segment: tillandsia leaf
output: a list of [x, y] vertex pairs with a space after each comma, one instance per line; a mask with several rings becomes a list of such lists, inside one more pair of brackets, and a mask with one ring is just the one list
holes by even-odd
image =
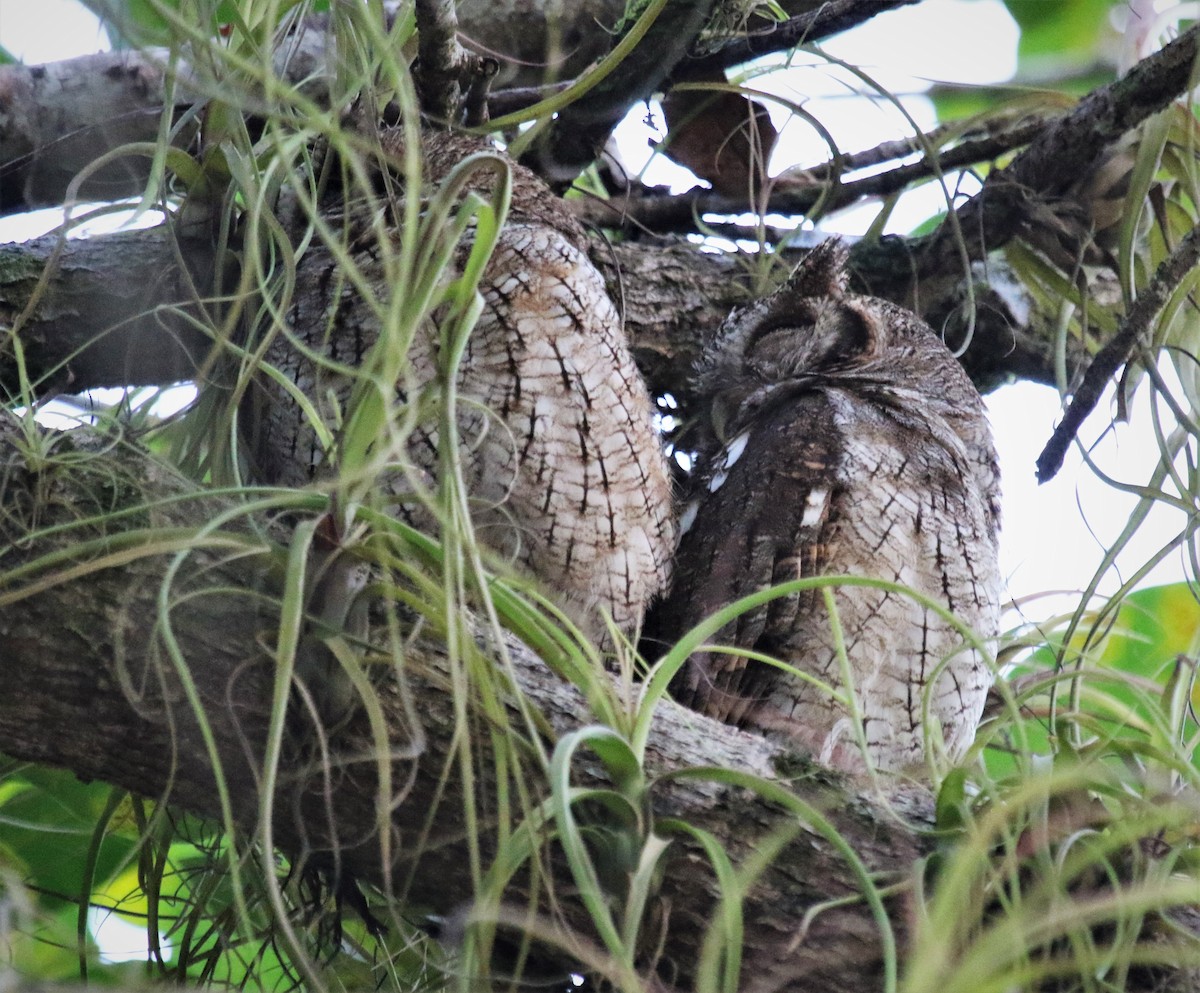
[[677, 833], [693, 838], [700, 844], [713, 869], [721, 899], [706, 932], [697, 971], [697, 993], [736, 993], [740, 988], [741, 956], [744, 940], [743, 894], [734, 866], [723, 846], [712, 833], [681, 820], [671, 818], [658, 821], [655, 830], [664, 834]]
[[[698, 779], [747, 789], [767, 801], [776, 803], [826, 840], [842, 856], [857, 881], [878, 929], [883, 956], [885, 993], [895, 993], [897, 986], [897, 949], [894, 931], [882, 900], [882, 895], [862, 860], [849, 843], [816, 808], [781, 784], [749, 773], [717, 767], [692, 767], [668, 772], [654, 782]], [[786, 834], [777, 837], [777, 842], [787, 838]]]
[[[182, 149], [169, 146], [165, 149], [164, 160], [165, 168], [175, 175], [187, 190], [199, 189], [203, 181], [203, 168], [199, 162]], [[160, 150], [157, 144], [152, 147], [156, 153]]]
[[487, 873], [476, 892], [477, 912], [486, 917], [489, 910], [493, 912], [499, 906], [511, 880], [536, 853], [544, 843], [547, 830], [553, 823], [553, 801], [549, 799], [533, 808], [499, 846]]
[[[1189, 271], [1172, 291], [1155, 323], [1156, 337], [1163, 344], [1176, 346], [1187, 362], [1195, 362], [1194, 356], [1200, 353], [1197, 348], [1200, 343], [1200, 316], [1198, 316], [1194, 294], [1200, 281], [1200, 267]], [[1186, 415], [1181, 420], [1185, 425], [1189, 419]]]
[[80, 978], [86, 983], [88, 976], [88, 952], [87, 948], [88, 916], [96, 883], [96, 870], [101, 850], [111, 819], [127, 795], [126, 791], [112, 788], [104, 809], [95, 824], [88, 847], [80, 883], [76, 925], [76, 944]]
[[[855, 689], [854, 668], [850, 661], [846, 648], [844, 631], [834, 595], [834, 589], [825, 585], [821, 590], [823, 601], [829, 620], [835, 654], [837, 658], [841, 683], [844, 688], [845, 704], [853, 731], [855, 743], [862, 757], [869, 775], [875, 775], [866, 738], [864, 720], [859, 696]], [[928, 722], [924, 725], [928, 732]], [[933, 683], [933, 676], [928, 682]]]
[[671, 845], [671, 841], [652, 831], [645, 834], [640, 844], [636, 866], [627, 885], [628, 892], [622, 912], [622, 937], [625, 947], [637, 949], [639, 935], [648, 904], [659, 889], [664, 864], [663, 856]]
[[[452, 304], [445, 331], [456, 345], [442, 360], [449, 362], [446, 383], [452, 383], [460, 356], [479, 312], [478, 286], [506, 216], [511, 194], [511, 178], [506, 160], [495, 154], [477, 153], [457, 165], [425, 209], [417, 244], [424, 246], [411, 268], [411, 283], [393, 287], [380, 336], [359, 369], [339, 447], [339, 463], [345, 502], [359, 503], [374, 486], [371, 454], [383, 436], [395, 401], [395, 384], [401, 381], [411, 337], [443, 302]], [[473, 229], [473, 241], [461, 276], [447, 284], [443, 277], [463, 236]], [[500, 179], [488, 200], [462, 190], [482, 168], [494, 171]]]
[[[171, 619], [172, 605], [172, 591], [185, 562], [211, 535], [220, 536], [222, 527], [241, 516], [250, 517], [266, 505], [277, 511], [279, 501], [263, 501], [257, 507], [254, 501], [238, 505], [214, 516], [203, 526], [194, 531], [192, 546], [180, 551], [174, 556], [165, 572], [158, 591], [156, 624], [159, 638], [197, 723], [212, 770], [221, 812], [221, 825], [230, 839], [238, 837], [229, 785], [212, 725], [208, 718], [189, 663], [175, 634]], [[236, 920], [245, 933], [252, 933], [251, 915], [246, 895], [247, 890], [241, 855], [231, 842], [227, 854]], [[262, 830], [271, 831], [269, 823]]]
[[260, 811], [261, 822], [268, 823], [275, 795], [275, 782], [283, 740], [284, 725], [291, 689], [297, 650], [302, 636], [307, 584], [307, 567], [311, 550], [320, 520], [308, 520], [298, 523], [289, 544], [281, 603], [281, 613], [277, 629], [272, 709], [264, 750], [263, 769], [264, 780], [261, 801], [264, 806]]
[[589, 853], [573, 809], [575, 801], [594, 791], [579, 791], [570, 785], [572, 760], [576, 751], [585, 746], [595, 749], [597, 743], [603, 748], [618, 737], [608, 728], [588, 727], [564, 736], [559, 742], [552, 756], [550, 769], [551, 803], [559, 841], [563, 849], [581, 898], [605, 948], [624, 968], [632, 972], [635, 950], [624, 942], [624, 929], [618, 927], [606, 898], [606, 890]]
[[[602, 724], [617, 728], [622, 717], [620, 702], [614, 697], [613, 684], [605, 675], [595, 648], [562, 612], [560, 608], [522, 578], [500, 575], [487, 577], [487, 594], [502, 625], [542, 658], [550, 668], [585, 695], [589, 712]], [[429, 581], [429, 574], [443, 574], [446, 550], [443, 543], [379, 510], [361, 506], [357, 510], [358, 520], [367, 525], [372, 535], [372, 554], [389, 569], [404, 575], [408, 583], [422, 591], [414, 596], [403, 584], [389, 588], [388, 595], [409, 605], [440, 633], [444, 630], [446, 611], [441, 585]], [[387, 538], [383, 544], [374, 539], [378, 537]]]
[[[1194, 805], [1143, 796], [1136, 782], [1114, 783], [1108, 799], [1118, 801], [1110, 809], [1087, 799], [1105, 771], [1123, 767], [1091, 761], [1045, 769], [1005, 794], [974, 823], [974, 829], [943, 862], [937, 888], [924, 913], [913, 917], [918, 923], [904, 991], [966, 988], [991, 991], [1040, 987], [1040, 981], [1056, 973], [1103, 977], [1110, 966], [1120, 969], [1131, 962], [1179, 964], [1198, 961], [1194, 937], [1177, 931], [1177, 940], [1156, 948], [1161, 932], [1142, 929], [1144, 917], [1169, 918], [1173, 909], [1194, 904], [1197, 892], [1195, 879], [1173, 872], [1173, 858], [1152, 859], [1133, 881], [1126, 877], [1129, 852], [1144, 851], [1147, 840], [1169, 838], [1195, 822]], [[1008, 853], [1004, 863], [997, 864], [996, 850]], [[1126, 988], [1121, 982], [1097, 988]], [[1063, 823], [1046, 820], [1047, 811]]]
[[604, 764], [607, 774], [612, 778], [617, 789], [633, 805], [640, 804], [645, 786], [645, 782], [639, 759], [622, 736], [609, 728], [594, 726], [576, 733], [585, 734], [587, 746], [600, 757]]
[[116, 568], [140, 559], [169, 554], [185, 555], [198, 550], [241, 552], [252, 554], [263, 551], [262, 543], [243, 535], [216, 533], [198, 536], [193, 528], [162, 528], [131, 531], [83, 542], [25, 563], [0, 575], [0, 596], [0, 607], [5, 607], [58, 586], [107, 569]]
[[[394, 750], [391, 740], [388, 722], [383, 710], [378, 693], [374, 688], [361, 659], [361, 649], [348, 643], [344, 637], [334, 636], [326, 640], [326, 646], [336, 659], [356, 695], [356, 701], [361, 704], [367, 716], [375, 755], [380, 759], [376, 764], [376, 773], [379, 777], [377, 791], [381, 798], [393, 797], [392, 778], [393, 762], [389, 760], [393, 756]], [[379, 802], [377, 806], [377, 829], [382, 833], [386, 831], [390, 811], [388, 802]]]
[[960, 830], [966, 822], [964, 814], [967, 799], [966, 790], [968, 771], [965, 767], [959, 767], [951, 770], [943, 779], [937, 794], [935, 806], [935, 822], [938, 830], [949, 832]]
[[622, 728], [626, 722], [625, 704], [616, 685], [608, 675], [597, 647], [560, 608], [532, 583], [522, 577], [506, 575], [506, 564], [497, 563], [499, 575], [487, 577], [488, 601], [495, 611], [498, 621], [538, 655], [556, 675], [580, 691], [585, 699], [586, 711], [597, 723], [612, 728]]
[[[683, 635], [669, 651], [652, 666], [644, 683], [630, 746], [639, 760], [643, 757], [657, 703], [667, 694], [670, 683], [692, 654], [708, 644], [719, 631], [743, 614], [771, 601], [806, 591], [832, 589], [841, 586], [861, 586], [895, 592], [943, 618], [957, 630], [966, 644], [977, 651], [994, 668], [995, 662], [994, 653], [971, 627], [965, 624], [943, 604], [906, 586], [888, 581], [849, 575], [829, 575], [794, 580], [768, 587], [746, 596], [718, 610]], [[783, 667], [787, 665], [767, 656], [751, 654], [739, 649], [737, 653]]]
[[1135, 257], [1142, 239], [1140, 232], [1143, 212], [1150, 209], [1149, 192], [1155, 181], [1172, 125], [1173, 114], [1168, 110], [1149, 117], [1141, 126], [1123, 208], [1118, 253], [1118, 270], [1127, 309], [1136, 296], [1136, 288], [1140, 283]]
[[288, 707], [303, 628], [308, 583], [307, 568], [317, 531], [324, 518], [302, 521], [294, 530], [288, 552], [277, 638], [272, 704], [263, 752], [258, 831], [267, 895], [276, 916], [276, 926], [282, 935], [292, 962], [314, 988], [320, 989], [321, 981], [315, 965], [294, 929], [274, 868], [274, 809]]

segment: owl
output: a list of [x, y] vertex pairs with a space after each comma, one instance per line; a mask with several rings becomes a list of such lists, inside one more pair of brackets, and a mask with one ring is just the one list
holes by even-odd
[[[670, 482], [647, 391], [626, 344], [622, 324], [601, 276], [588, 259], [583, 231], [533, 173], [511, 163], [513, 190], [510, 213], [479, 285], [483, 306], [457, 369], [455, 418], [458, 464], [469, 499], [472, 523], [479, 539], [519, 571], [533, 576], [586, 633], [603, 640], [607, 614], [625, 633], [638, 629], [648, 603], [666, 584], [675, 540]], [[311, 248], [298, 262], [292, 326], [274, 340], [266, 359], [306, 396], [328, 425], [340, 422], [354, 381], [352, 371], [379, 335], [379, 311], [387, 311], [391, 289], [383, 280], [377, 235], [368, 218], [347, 238], [354, 263], [372, 284], [373, 302], [352, 281], [339, 279], [337, 259]], [[395, 384], [395, 447], [378, 482], [392, 513], [428, 531], [438, 524], [417, 494], [436, 489], [442, 445], [435, 399], [443, 395], [438, 364], [443, 314], [438, 310], [412, 339], [402, 381]], [[271, 481], [301, 486], [332, 472], [337, 441], [328, 446], [275, 381], [265, 381], [267, 413], [259, 418], [258, 462]], [[440, 132], [423, 137], [424, 178], [436, 184], [467, 156], [489, 148], [480, 139]], [[447, 280], [458, 277], [471, 249], [469, 234], [459, 246]], [[483, 169], [467, 188], [487, 195], [497, 173]], [[401, 158], [399, 133], [384, 135], [384, 149]]]
[[672, 640], [721, 607], [771, 585], [806, 577], [847, 576], [883, 580], [897, 587], [832, 584], [837, 628], [819, 589], [782, 597], [741, 615], [710, 642], [750, 650], [781, 660], [786, 667], [708, 649], [692, 656], [672, 686], [678, 700], [718, 719], [785, 739], [827, 765], [857, 773], [868, 768], [905, 775], [924, 766], [929, 743], [956, 761], [971, 744], [993, 673], [953, 625], [909, 594], [910, 590], [945, 607], [985, 639], [996, 636], [999, 622], [998, 466], [981, 398], [941, 339], [915, 315], [885, 301], [846, 292], [845, 247], [832, 240], [815, 249], [780, 290], [728, 318], [696, 376], [697, 392], [710, 401], [716, 444], [694, 473], [681, 517], [675, 583], [651, 624], [657, 640]]

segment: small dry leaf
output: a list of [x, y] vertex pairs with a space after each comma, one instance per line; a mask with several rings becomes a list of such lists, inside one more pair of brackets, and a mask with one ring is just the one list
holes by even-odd
[[671, 90], [663, 100], [663, 110], [669, 130], [667, 155], [712, 185], [713, 190], [724, 195], [745, 197], [760, 189], [766, 180], [766, 167], [778, 135], [764, 104], [737, 92], [689, 90]]

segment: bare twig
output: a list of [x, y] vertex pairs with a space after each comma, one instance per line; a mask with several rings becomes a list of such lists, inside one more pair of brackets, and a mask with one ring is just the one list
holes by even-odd
[[1149, 338], [1151, 326], [1155, 319], [1186, 275], [1200, 263], [1200, 228], [1194, 228], [1184, 237], [1176, 248], [1159, 266], [1153, 278], [1131, 307], [1114, 335], [1096, 355], [1074, 395], [1063, 418], [1037, 460], [1037, 475], [1039, 483], [1045, 483], [1054, 477], [1062, 466], [1066, 452], [1084, 421], [1095, 408], [1106, 386], [1117, 372]]
[[[845, 171], [888, 160], [884, 156], [899, 157], [919, 151], [921, 142], [890, 142], [885, 146], [843, 157], [840, 164], [831, 161], [796, 175], [811, 181], [803, 187], [786, 178], [771, 190], [764, 212], [802, 216], [820, 200], [825, 209], [837, 209], [871, 196], [882, 196], [901, 191], [910, 184], [956, 169], [986, 161], [1029, 142], [1046, 126], [1043, 119], [1030, 118], [999, 134], [960, 143], [940, 154], [932, 165], [926, 158], [885, 172], [842, 184], [829, 193], [823, 182]], [[753, 213], [757, 208], [744, 199], [696, 189], [684, 195], [646, 194], [615, 197], [605, 201], [583, 200], [568, 202], [581, 220], [602, 225], [625, 223], [657, 232], [692, 230], [698, 215]]]
[[499, 90], [489, 95], [488, 108], [491, 116], [498, 117], [523, 110], [547, 98], [563, 91], [573, 85], [574, 79], [541, 86], [533, 86], [513, 87]]
[[[1030, 114], [1015, 120], [990, 121], [982, 126], [960, 131], [957, 124], [945, 125], [924, 133], [919, 139], [907, 138], [885, 142], [861, 152], [844, 154], [840, 159], [843, 172], [871, 167], [919, 153], [927, 146], [935, 148], [954, 141], [958, 141], [938, 157], [938, 170], [943, 171], [991, 160], [1034, 139], [1048, 123], [1050, 117]], [[833, 174], [833, 161], [806, 171], [815, 178], [824, 179]]]
[[485, 116], [487, 86], [499, 67], [494, 60], [469, 51], [458, 42], [458, 23], [454, 0], [416, 0], [415, 15], [418, 31], [418, 63], [416, 73], [422, 109], [433, 121], [449, 124], [459, 121], [464, 88], [472, 100], [471, 116], [477, 119]]

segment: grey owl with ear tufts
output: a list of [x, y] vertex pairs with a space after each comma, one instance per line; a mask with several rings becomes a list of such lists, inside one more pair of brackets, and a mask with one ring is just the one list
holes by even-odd
[[[697, 375], [698, 393], [711, 403], [716, 444], [694, 471], [681, 519], [675, 584], [650, 623], [652, 637], [669, 642], [724, 605], [769, 586], [797, 578], [845, 575], [883, 580], [906, 588], [946, 608], [985, 640], [998, 632], [1001, 584], [998, 565], [999, 481], [996, 457], [981, 397], [939, 337], [913, 314], [885, 301], [848, 293], [843, 244], [831, 240], [814, 249], [782, 289], [728, 318]], [[993, 672], [952, 623], [903, 590], [859, 585], [832, 585], [839, 639], [820, 589], [784, 596], [743, 614], [710, 641], [779, 658], [793, 671], [720, 651], [693, 654], [672, 687], [678, 700], [718, 719], [788, 740], [824, 764], [852, 772], [917, 773], [932, 749], [958, 761], [972, 743]]]

